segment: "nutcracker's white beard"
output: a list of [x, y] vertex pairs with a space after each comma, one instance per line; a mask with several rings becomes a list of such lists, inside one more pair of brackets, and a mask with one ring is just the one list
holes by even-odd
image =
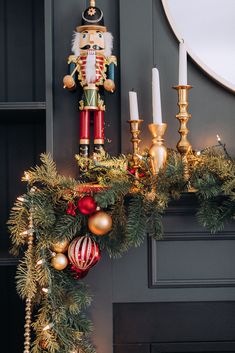
[[96, 55], [94, 50], [89, 50], [88, 52], [86, 64], [86, 80], [87, 84], [92, 83], [94, 83], [96, 80]]
[[[105, 57], [109, 57], [112, 53], [113, 45], [113, 37], [111, 33], [109, 32], [105, 32], [104, 35], [104, 40], [105, 44], [104, 55]], [[76, 57], [80, 55], [80, 37], [81, 33], [77, 32], [74, 32], [72, 43], [72, 51]]]

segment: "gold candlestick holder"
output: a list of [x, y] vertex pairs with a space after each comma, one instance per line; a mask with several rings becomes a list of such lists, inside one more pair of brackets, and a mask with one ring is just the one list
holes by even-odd
[[187, 138], [188, 132], [189, 134], [189, 130], [187, 127], [188, 120], [191, 118], [191, 114], [189, 114], [188, 109], [189, 101], [188, 103], [188, 98], [189, 90], [193, 87], [189, 85], [179, 85], [172, 88], [176, 89], [178, 92], [178, 100], [179, 112], [176, 116], [180, 123], [180, 127], [178, 131], [180, 135], [180, 139], [176, 146], [180, 154], [181, 154], [184, 167], [184, 177], [187, 182], [189, 178], [189, 171], [188, 156], [191, 152], [192, 151], [192, 147], [190, 143]]
[[140, 137], [139, 139], [140, 132], [141, 134], [140, 125], [142, 124], [143, 120], [137, 119], [139, 120], [128, 120], [128, 122], [130, 125], [130, 130], [132, 137], [130, 141], [132, 142], [133, 148], [133, 158], [132, 156], [133, 164], [133, 168], [135, 171], [135, 176], [138, 180], [139, 177], [138, 172], [139, 165], [139, 161], [140, 161], [138, 156], [139, 152], [139, 145], [141, 141]]
[[152, 144], [149, 150], [149, 154], [151, 158], [150, 163], [151, 170], [154, 175], [158, 174], [160, 168], [162, 168], [165, 166], [167, 159], [167, 149], [165, 145], [164, 144], [164, 139], [163, 137], [167, 128], [167, 124], [165, 123], [161, 123], [163, 124], [149, 124], [148, 127], [152, 135]]

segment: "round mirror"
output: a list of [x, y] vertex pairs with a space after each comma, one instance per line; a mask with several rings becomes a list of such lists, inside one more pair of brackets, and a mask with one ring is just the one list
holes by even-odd
[[235, 0], [162, 0], [163, 6], [170, 24], [175, 34], [179, 40], [184, 39], [189, 55], [211, 76], [224, 86], [235, 92]]

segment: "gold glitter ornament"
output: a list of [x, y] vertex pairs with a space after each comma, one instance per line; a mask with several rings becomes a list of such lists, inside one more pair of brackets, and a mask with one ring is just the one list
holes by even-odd
[[66, 239], [59, 241], [54, 244], [51, 246], [51, 250], [55, 252], [56, 253], [65, 253], [67, 250], [69, 245], [69, 241]]

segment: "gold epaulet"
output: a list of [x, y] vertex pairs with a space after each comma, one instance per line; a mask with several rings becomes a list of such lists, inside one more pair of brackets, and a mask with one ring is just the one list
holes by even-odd
[[77, 57], [74, 55], [70, 55], [68, 58], [68, 64], [72, 63], [76, 63], [77, 61]]
[[117, 57], [113, 55], [111, 56], [107, 58], [106, 57], [107, 63], [109, 66], [110, 64], [113, 63], [117, 66]]

